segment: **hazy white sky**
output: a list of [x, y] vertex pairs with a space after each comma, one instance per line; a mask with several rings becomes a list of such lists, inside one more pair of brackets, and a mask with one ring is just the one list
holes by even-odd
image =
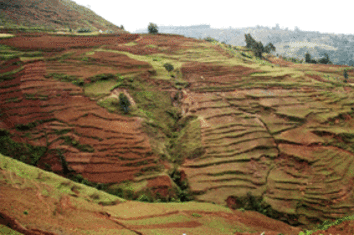
[[282, 29], [288, 27], [292, 31], [296, 25], [302, 30], [307, 31], [315, 31], [342, 34], [354, 34], [353, 19], [353, 5], [351, 0], [338, 0], [334, 1], [316, 0], [297, 0], [293, 1], [275, 0], [254, 0], [250, 1], [244, 0], [240, 1], [212, 0], [214, 1], [186, 0], [173, 1], [159, 0], [127, 0], [123, 1], [117, 0], [73, 0], [82, 6], [90, 6], [90, 9], [107, 20], [119, 26], [123, 24], [126, 30], [133, 32], [137, 29], [146, 29], [150, 21], [159, 25], [186, 26], [200, 24], [210, 24], [212, 28], [229, 28], [227, 27], [239, 28], [258, 25], [273, 27], [278, 23]]

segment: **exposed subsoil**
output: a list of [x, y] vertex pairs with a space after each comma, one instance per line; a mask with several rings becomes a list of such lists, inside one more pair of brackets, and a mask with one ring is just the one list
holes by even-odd
[[2, 44], [6, 45], [11, 46], [18, 49], [28, 51], [52, 51], [59, 52], [67, 49], [74, 48], [91, 48], [96, 46], [117, 44], [122, 43], [127, 43], [133, 41], [139, 37], [139, 35], [135, 34], [114, 35], [110, 34], [109, 35], [93, 36], [56, 36], [38, 33], [32, 33], [33, 35], [29, 36], [28, 34], [20, 35], [16, 37], [2, 40]]

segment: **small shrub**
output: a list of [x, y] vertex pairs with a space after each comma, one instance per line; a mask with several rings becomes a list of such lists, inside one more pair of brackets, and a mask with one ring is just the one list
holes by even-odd
[[87, 33], [92, 32], [91, 29], [85, 28], [81, 28], [76, 31], [79, 33]]
[[192, 213], [192, 216], [195, 217], [203, 217], [201, 215], [196, 213]]
[[173, 65], [169, 63], [166, 63], [163, 65], [168, 72], [170, 72], [174, 70], [174, 69]]
[[127, 96], [123, 93], [120, 93], [119, 98], [119, 104], [122, 110], [126, 113], [130, 112], [129, 111], [129, 106], [131, 105], [129, 100]]
[[94, 200], [96, 200], [100, 199], [100, 197], [98, 193], [92, 193], [94, 194], [90, 195], [90, 198]]

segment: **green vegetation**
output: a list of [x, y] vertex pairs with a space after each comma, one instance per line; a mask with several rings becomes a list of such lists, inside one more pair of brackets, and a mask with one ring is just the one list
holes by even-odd
[[179, 125], [180, 132], [178, 137], [170, 141], [171, 156], [173, 156], [175, 162], [179, 163], [179, 164], [183, 162], [185, 158], [190, 159], [198, 158], [204, 154], [204, 149], [201, 142], [201, 134], [200, 119], [195, 119], [193, 120], [182, 120], [176, 125]]
[[345, 83], [347, 83], [348, 79], [348, 74], [347, 70], [344, 70], [343, 74], [345, 81], [344, 79]]
[[79, 86], [83, 86], [84, 84], [84, 83], [83, 79], [76, 77], [78, 76], [69, 75], [61, 73], [52, 73], [44, 76], [47, 78], [53, 78], [60, 81], [66, 82], [70, 82], [74, 84], [75, 85]]
[[20, 67], [16, 69], [15, 70], [0, 74], [0, 82], [6, 81], [10, 80], [15, 79], [16, 72], [17, 73], [21, 71], [25, 68], [22, 67]]
[[148, 26], [148, 32], [151, 34], [157, 34], [158, 32], [158, 26], [156, 24], [152, 23], [151, 22]]
[[89, 145], [83, 145], [81, 144], [76, 140], [72, 137], [68, 136], [62, 136], [57, 139], [62, 139], [64, 140], [64, 144], [67, 145], [71, 146], [76, 148], [82, 152], [93, 152], [95, 151], [93, 147]]
[[47, 147], [38, 146], [34, 146], [29, 144], [21, 143], [16, 142], [12, 140], [12, 135], [6, 130], [0, 129], [0, 153], [7, 156], [11, 156], [13, 158], [34, 166], [37, 166], [38, 161], [45, 155], [47, 151]]
[[329, 58], [329, 56], [326, 52], [324, 55], [324, 57], [323, 57], [317, 61], [318, 60], [312, 59], [311, 55], [307, 52], [305, 55], [305, 61], [306, 63], [319, 64], [332, 64], [332, 63]]
[[106, 73], [108, 74], [99, 74], [92, 77], [88, 78], [89, 81], [93, 83], [94, 82], [101, 81], [105, 81], [113, 79], [116, 79], [117, 76], [112, 74]]
[[104, 96], [109, 95], [112, 90], [120, 86], [122, 84], [118, 82], [118, 83], [114, 80], [108, 80], [106, 81], [100, 81], [93, 83], [86, 84], [84, 87], [84, 94], [87, 96], [95, 98], [103, 97]]
[[272, 43], [268, 43], [265, 48], [262, 43], [262, 42], [258, 41], [260, 42], [255, 41], [251, 35], [249, 34], [245, 34], [246, 47], [250, 49], [254, 52], [256, 57], [261, 58], [262, 58], [262, 54], [263, 52], [270, 53], [271, 51], [275, 51], [276, 49]]
[[90, 33], [93, 31], [91, 29], [87, 28], [79, 28], [77, 31], [77, 33]]
[[7, 226], [0, 224], [0, 234], [5, 235], [22, 235], [22, 233], [20, 233], [7, 227]]
[[119, 102], [120, 108], [125, 112], [123, 113], [128, 113], [129, 111], [129, 106], [131, 105], [129, 100], [127, 96], [123, 93], [120, 93], [119, 96]]
[[168, 72], [170, 72], [174, 70], [174, 69], [173, 65], [169, 63], [166, 63], [163, 65]]

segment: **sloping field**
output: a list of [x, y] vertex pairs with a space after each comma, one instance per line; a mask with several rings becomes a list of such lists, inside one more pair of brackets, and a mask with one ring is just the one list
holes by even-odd
[[15, 230], [23, 234], [45, 234], [49, 235], [66, 234], [159, 234], [174, 235], [187, 234], [210, 234], [261, 233], [269, 234], [280, 233], [297, 235], [300, 229], [292, 227], [282, 222], [270, 219], [256, 212], [249, 212], [233, 211], [222, 206], [196, 202], [180, 203], [147, 203], [128, 201], [87, 186], [70, 181], [54, 174], [24, 164], [12, 159], [0, 155], [0, 200], [1, 204], [0, 211], [0, 232], [3, 233]]
[[33, 33], [30, 35], [20, 35], [16, 37], [6, 39], [2, 39], [2, 43], [6, 45], [20, 49], [20, 50], [35, 51], [39, 50], [44, 51], [62, 51], [66, 49], [73, 48], [91, 48], [97, 46], [114, 44], [121, 43], [127, 43], [133, 41], [139, 37], [139, 36], [135, 34], [113, 35], [87, 36], [56, 36], [38, 33]]
[[[29, 145], [45, 147], [45, 152], [36, 159], [36, 165], [43, 167], [50, 166], [53, 171], [61, 174], [65, 174], [72, 170], [81, 175], [86, 179], [92, 182], [105, 183], [118, 183], [129, 180], [134, 181], [135, 176], [150, 175], [154, 172], [160, 172], [163, 168], [158, 159], [152, 152], [147, 135], [142, 130], [141, 121], [137, 118], [126, 117], [110, 113], [105, 109], [99, 106], [95, 102], [84, 96], [82, 88], [70, 83], [57, 81], [51, 78], [45, 78], [46, 72], [46, 65], [42, 60], [22, 65], [22, 71], [1, 81], [0, 85], [1, 89], [1, 127], [10, 131], [13, 140], [21, 142], [25, 140]], [[21, 63], [18, 59], [7, 63], [2, 72], [6, 72], [11, 68], [13, 72], [21, 66], [10, 64]], [[63, 161], [67, 163], [68, 169], [63, 168]]]
[[[57, 39], [59, 47], [38, 44], [48, 36], [31, 37], [31, 41], [21, 49], [41, 50], [41, 46], [54, 51], [43, 55], [44, 59], [21, 60], [17, 59], [3, 62], [0, 73], [1, 112], [0, 121], [1, 136], [29, 145], [20, 147], [33, 149], [35, 154], [13, 156], [22, 161], [65, 175], [79, 173], [89, 181], [103, 184], [120, 195], [126, 196], [117, 185], [109, 185], [120, 183], [130, 190], [144, 191], [150, 188], [161, 195], [163, 200], [172, 201], [173, 196], [182, 201], [194, 200], [200, 202], [214, 203], [234, 209], [253, 210], [293, 225], [313, 226], [317, 223], [349, 215], [354, 212], [352, 180], [354, 147], [353, 91], [350, 85], [339, 81], [324, 79], [327, 74], [339, 73], [340, 68], [321, 66], [316, 78], [309, 76], [313, 65], [295, 65], [289, 62], [283, 67], [273, 65], [283, 61], [273, 60], [267, 61], [243, 56], [241, 52], [221, 44], [204, 42], [173, 35], [130, 35], [126, 38], [92, 37], [87, 43], [70, 41], [71, 37], [52, 37], [54, 43]], [[205, 213], [198, 217], [182, 212], [183, 204], [178, 204], [178, 213], [165, 209], [155, 218], [147, 211], [147, 217], [131, 220], [120, 214], [113, 218], [126, 227], [148, 234], [160, 233], [179, 234], [188, 228], [195, 234], [205, 233], [203, 229], [212, 220], [203, 220]], [[132, 103], [131, 111], [125, 115], [118, 107], [118, 96], [122, 91]], [[21, 48], [19, 36], [1, 41]], [[216, 223], [225, 225], [229, 230], [224, 234], [230, 234], [233, 228], [225, 224], [225, 219], [215, 218]], [[174, 71], [167, 72], [163, 66], [166, 61], [175, 66]], [[147, 195], [129, 196], [135, 199], [150, 201]], [[135, 211], [136, 205], [129, 204], [131, 211]], [[165, 217], [165, 211], [171, 212], [171, 217]], [[55, 48], [64, 49], [59, 53], [55, 52]], [[77, 46], [98, 48], [72, 48]], [[216, 229], [213, 234], [222, 234]], [[140, 210], [141, 217], [146, 212]]]
[[[275, 218], [285, 218], [291, 224], [310, 224], [351, 214], [354, 210], [351, 198], [353, 190], [350, 184], [353, 150], [349, 148], [337, 148], [351, 141], [350, 136], [343, 140], [338, 136], [339, 143], [322, 137], [323, 135], [344, 136], [337, 128], [320, 132], [320, 126], [326, 126], [329, 121], [336, 120], [337, 126], [344, 125], [342, 121], [343, 115], [347, 115], [346, 123], [352, 119], [352, 112], [346, 104], [349, 94], [337, 94], [335, 87], [323, 89], [317, 85], [311, 86], [307, 83], [305, 87], [288, 86], [291, 76], [284, 80], [279, 80], [269, 89], [263, 81], [269, 81], [273, 78], [260, 76], [248, 78], [255, 71], [245, 67], [218, 66], [194, 63], [186, 65], [182, 68], [184, 76], [191, 84], [190, 91], [185, 92], [182, 107], [185, 115], [197, 116], [201, 122], [200, 133], [204, 151], [199, 156], [185, 161], [180, 168], [185, 174], [195, 199], [199, 201], [212, 202], [237, 208], [246, 208], [256, 210]], [[350, 135], [350, 128], [347, 124], [346, 134]], [[322, 145], [334, 145], [338, 147], [322, 147]], [[202, 84], [209, 84], [201, 90]], [[294, 78], [301, 84], [303, 80]], [[258, 83], [264, 87], [254, 87]], [[252, 83], [250, 87], [244, 86]]]
[[133, 54], [142, 55], [148, 55], [160, 53], [169, 54], [173, 54], [178, 51], [190, 48], [197, 40], [190, 38], [186, 38], [182, 36], [176, 35], [160, 35], [141, 35], [134, 43], [130, 43], [115, 45], [110, 45], [105, 48], [118, 51], [125, 51]]

